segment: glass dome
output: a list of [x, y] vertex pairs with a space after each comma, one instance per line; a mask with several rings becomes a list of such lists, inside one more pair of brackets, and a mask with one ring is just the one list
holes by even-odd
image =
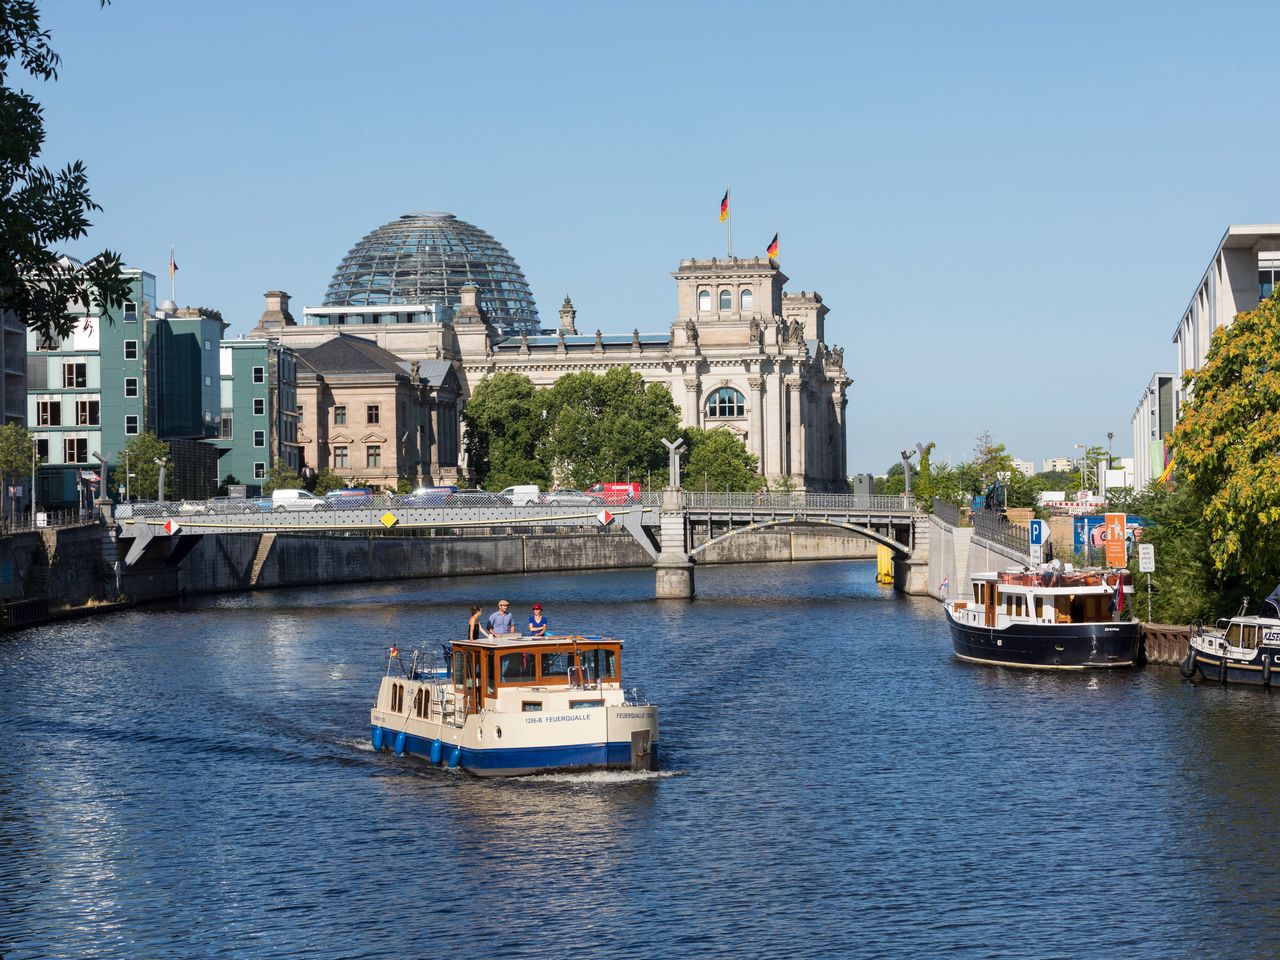
[[521, 268], [502, 245], [488, 233], [448, 213], [424, 212], [407, 214], [370, 232], [349, 251], [335, 271], [324, 300], [324, 306], [369, 306], [436, 303], [456, 307], [460, 300], [460, 288], [469, 282], [478, 288], [479, 301], [491, 323], [506, 334], [539, 333], [539, 320], [536, 306]]

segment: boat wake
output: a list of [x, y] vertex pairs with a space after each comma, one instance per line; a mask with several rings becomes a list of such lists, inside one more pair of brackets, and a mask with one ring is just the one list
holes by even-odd
[[595, 770], [582, 772], [537, 774], [520, 779], [527, 783], [562, 783], [576, 785], [619, 785], [655, 781], [685, 775], [684, 771], [677, 770], [659, 771]]

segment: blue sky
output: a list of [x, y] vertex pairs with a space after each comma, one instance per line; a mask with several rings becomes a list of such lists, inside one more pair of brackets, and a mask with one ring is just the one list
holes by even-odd
[[548, 326], [566, 292], [576, 301], [580, 329], [663, 331], [675, 316], [674, 270], [680, 258], [725, 252], [717, 206], [726, 184], [733, 186], [735, 254], [759, 254], [777, 230], [790, 289], [818, 289], [831, 309], [826, 339], [847, 349], [850, 470], [883, 472], [902, 447], [933, 439], [942, 458], [966, 459], [983, 429], [1025, 460], [1073, 454], [1073, 443], [1113, 443], [1117, 455], [1131, 452], [1130, 417], [1151, 374], [1173, 365], [1172, 332], [1227, 224], [1280, 221], [1273, 5], [919, 4], [302, 2], [189, 4], [146, 0], [56, 0], [43, 13], [64, 64], [59, 82], [36, 88], [46, 107], [46, 163], [84, 159], [101, 212], [77, 256], [111, 247], [167, 284], [168, 246], [177, 245], [179, 303], [221, 308], [234, 336], [255, 325], [266, 289], [286, 289], [298, 307], [320, 303], [335, 264], [365, 232], [410, 210], [448, 210], [494, 234], [522, 265]]

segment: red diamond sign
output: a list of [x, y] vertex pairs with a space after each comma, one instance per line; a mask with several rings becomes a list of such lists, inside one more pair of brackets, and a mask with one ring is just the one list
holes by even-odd
[[171, 536], [177, 533], [180, 529], [180, 525], [176, 520], [171, 518], [164, 523], [163, 528], [166, 534]]
[[614, 515], [606, 509], [602, 509], [597, 515], [598, 522], [603, 526], [607, 526], [614, 520]]

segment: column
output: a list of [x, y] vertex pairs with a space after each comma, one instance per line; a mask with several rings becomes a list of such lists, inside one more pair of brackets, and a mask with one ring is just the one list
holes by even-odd
[[686, 376], [684, 380], [685, 392], [685, 423], [689, 426], [702, 426], [700, 403], [700, 379], [696, 376]]
[[767, 459], [762, 462], [762, 472], [777, 479], [786, 473], [786, 452], [785, 445], [787, 433], [786, 426], [785, 388], [782, 376], [775, 372], [768, 380], [768, 391], [766, 396], [768, 425], [766, 429], [767, 449]]
[[764, 425], [764, 410], [765, 398], [763, 390], [764, 384], [764, 378], [757, 376], [748, 377], [748, 383], [751, 393], [750, 401], [751, 407], [750, 429], [751, 433], [749, 450], [757, 455], [761, 474], [767, 473], [766, 462], [766, 449]]
[[791, 454], [787, 469], [799, 486], [803, 487], [806, 468], [806, 441], [803, 414], [802, 382], [800, 376], [789, 376], [786, 381], [789, 392], [790, 410], [789, 439]]

